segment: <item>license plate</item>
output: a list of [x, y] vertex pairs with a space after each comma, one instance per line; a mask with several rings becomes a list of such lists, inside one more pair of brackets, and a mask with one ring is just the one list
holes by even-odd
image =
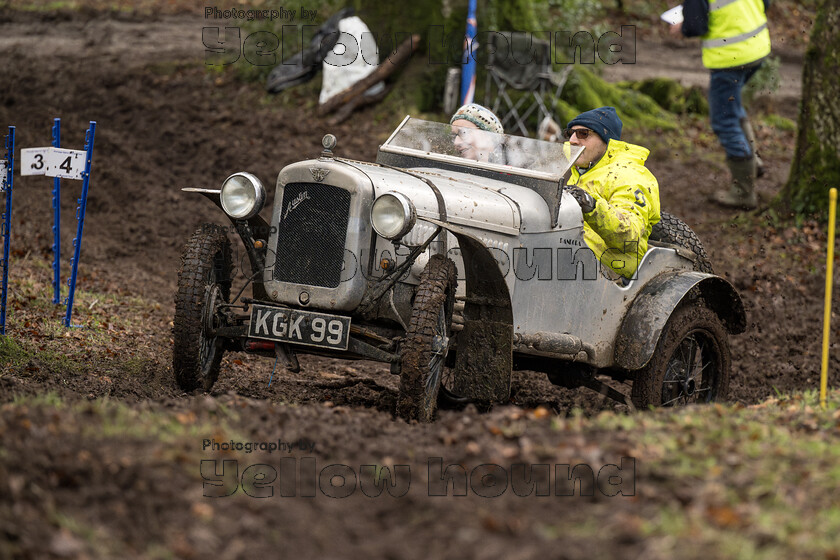
[[256, 338], [324, 348], [346, 350], [349, 342], [350, 318], [320, 313], [282, 308], [254, 305], [251, 311], [248, 337]]

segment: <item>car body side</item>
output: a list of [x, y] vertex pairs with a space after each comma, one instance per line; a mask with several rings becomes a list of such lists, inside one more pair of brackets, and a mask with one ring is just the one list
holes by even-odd
[[[414, 287], [430, 254], [443, 253], [454, 261], [459, 271], [459, 299], [464, 299], [469, 287], [465, 284], [464, 263], [456, 235], [472, 236], [497, 265], [495, 270], [484, 270], [485, 275], [499, 277], [507, 288], [512, 314], [513, 352], [582, 362], [598, 368], [640, 366], [650, 357], [650, 338], [666, 321], [669, 309], [657, 308], [655, 317], [637, 312], [634, 325], [652, 325], [638, 345], [645, 357], [624, 361], [615, 346], [629, 309], [640, 295], [650, 296], [645, 289], [659, 275], [691, 274], [692, 282], [678, 283], [685, 288], [668, 294], [667, 306], [676, 306], [696, 284], [709, 283], [707, 298], [740, 302], [733, 288], [720, 278], [692, 271], [692, 261], [674, 248], [650, 247], [633, 279], [624, 287], [600, 274], [598, 258], [583, 244], [583, 223], [579, 207], [568, 193], [562, 196], [556, 225], [552, 226], [547, 202], [532, 189], [500, 180], [473, 176], [468, 173], [430, 168], [397, 169], [369, 163], [333, 158], [297, 162], [283, 169], [278, 177], [263, 281], [268, 295], [278, 303], [301, 307], [299, 293], [306, 290], [310, 297], [305, 308], [353, 314], [366, 294], [386, 273], [378, 267], [383, 258], [392, 258], [398, 265], [414, 247], [435, 232], [435, 222], [445, 228], [446, 242], [433, 243], [398, 283]], [[315, 184], [312, 170], [325, 177], [323, 182], [351, 192], [350, 222], [347, 231], [342, 281], [334, 288], [278, 281], [273, 278], [276, 252], [283, 215], [290, 205], [284, 192], [288, 184]], [[417, 207], [418, 222], [405, 238], [402, 252], [392, 242], [378, 237], [367, 220], [373, 200], [386, 192], [398, 192], [407, 195]], [[410, 314], [410, 299], [401, 297], [397, 313], [404, 322]], [[744, 317], [726, 321], [736, 332]], [[443, 197], [443, 208], [428, 183], [432, 183]], [[625, 341], [622, 350], [628, 352], [633, 343]], [[313, 258], [317, 258], [318, 247], [313, 247]]]

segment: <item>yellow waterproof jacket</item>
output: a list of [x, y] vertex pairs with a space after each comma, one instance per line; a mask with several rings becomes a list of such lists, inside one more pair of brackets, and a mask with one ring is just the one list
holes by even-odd
[[720, 69], [736, 67], [754, 62], [767, 56], [772, 49], [763, 0], [709, 0], [709, 13], [708, 32], [702, 38], [702, 57], [704, 65], [710, 69]]
[[593, 166], [581, 174], [574, 166], [568, 184], [580, 186], [596, 200], [595, 210], [584, 215], [584, 241], [604, 265], [626, 278], [632, 277], [647, 249], [652, 226], [660, 220], [660, 206], [657, 180], [644, 164], [650, 151], [643, 147], [616, 140], [610, 140], [605, 155]]

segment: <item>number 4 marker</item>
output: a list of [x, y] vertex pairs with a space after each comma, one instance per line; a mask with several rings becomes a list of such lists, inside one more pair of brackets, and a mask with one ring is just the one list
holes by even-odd
[[85, 166], [86, 151], [57, 148], [50, 148], [47, 154], [46, 163], [46, 176], [82, 180]]

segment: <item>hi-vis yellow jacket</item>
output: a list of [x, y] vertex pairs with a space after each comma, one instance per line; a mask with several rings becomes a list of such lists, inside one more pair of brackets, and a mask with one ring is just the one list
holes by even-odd
[[702, 38], [702, 57], [704, 65], [710, 69], [719, 69], [735, 67], [752, 63], [770, 54], [771, 44], [763, 0], [709, 0], [709, 11], [708, 31]]
[[577, 185], [587, 191], [596, 201], [595, 209], [584, 216], [584, 241], [604, 265], [626, 278], [632, 277], [647, 249], [652, 226], [660, 220], [660, 206], [657, 180], [644, 165], [649, 152], [646, 148], [616, 140], [610, 140], [605, 155], [593, 166], [582, 174], [574, 166], [568, 184]]

